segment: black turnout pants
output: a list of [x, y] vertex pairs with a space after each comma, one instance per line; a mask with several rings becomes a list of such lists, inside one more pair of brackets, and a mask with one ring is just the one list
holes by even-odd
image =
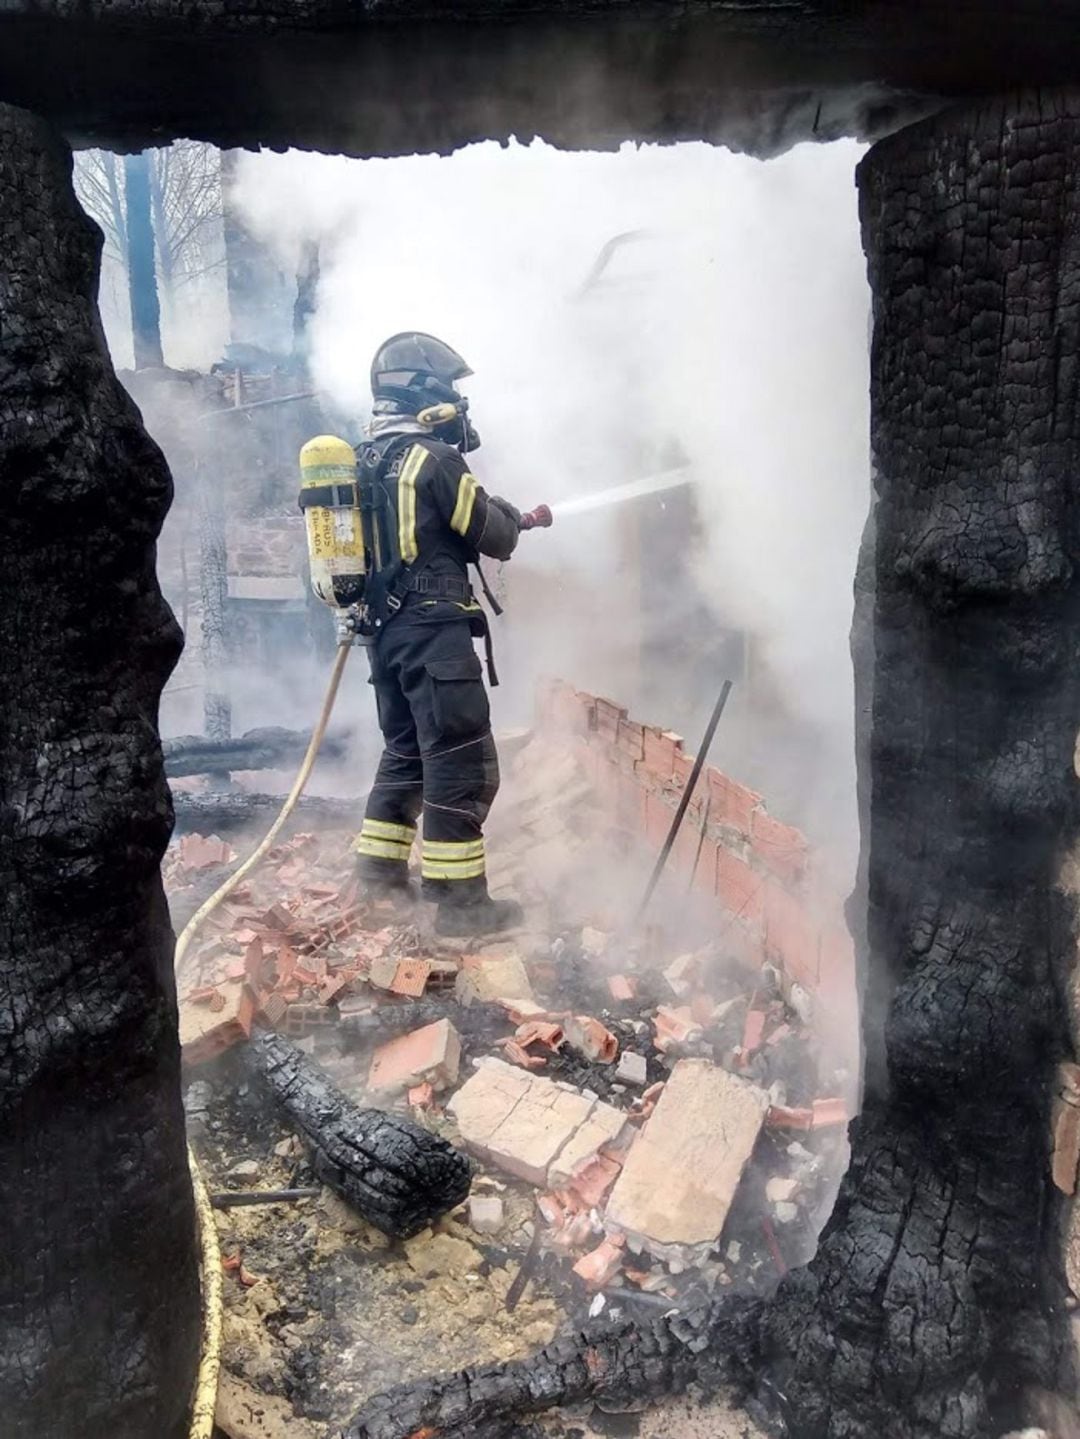
[[388, 623], [372, 650], [372, 677], [385, 747], [368, 800], [363, 827], [355, 843], [361, 875], [376, 881], [404, 883], [419, 816], [423, 811], [422, 874], [426, 898], [471, 903], [487, 894], [483, 825], [499, 785], [498, 761], [490, 724], [489, 703], [468, 619], [416, 617], [407, 608]]

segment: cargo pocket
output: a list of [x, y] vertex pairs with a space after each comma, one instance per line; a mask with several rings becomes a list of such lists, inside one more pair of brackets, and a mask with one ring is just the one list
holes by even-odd
[[447, 742], [472, 739], [487, 732], [490, 724], [489, 700], [482, 680], [482, 670], [479, 658], [475, 653], [457, 657], [430, 661], [424, 666], [431, 681], [433, 714], [436, 728], [441, 740]]

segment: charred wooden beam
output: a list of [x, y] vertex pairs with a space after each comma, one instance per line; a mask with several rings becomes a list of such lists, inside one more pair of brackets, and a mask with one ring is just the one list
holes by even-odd
[[[173, 796], [176, 833], [194, 832], [220, 835], [250, 828], [268, 827], [282, 807], [286, 796], [238, 792], [197, 795], [175, 792]], [[328, 796], [304, 795], [298, 800], [290, 821], [291, 826], [319, 825], [344, 829], [356, 826], [364, 806], [364, 798], [344, 799]]]
[[0, 1276], [0, 1430], [7, 1439], [184, 1439], [199, 1347], [199, 1300], [194, 1214], [181, 1103], [172, 941], [160, 875], [171, 819], [156, 726], [161, 689], [180, 651], [181, 638], [155, 577], [155, 542], [173, 490], [166, 463], [112, 370], [96, 306], [102, 233], [81, 211], [71, 186], [71, 155], [43, 120], [0, 104], [0, 544], [0, 641], [5, 679], [0, 696], [0, 1174], [4, 1231]]
[[[183, 735], [164, 740], [162, 744], [166, 774], [170, 777], [265, 769], [296, 764], [303, 758], [310, 740], [309, 732], [289, 730], [281, 727], [259, 727], [233, 738], [215, 738], [203, 735]], [[325, 736], [320, 749], [320, 758], [340, 759], [346, 754], [348, 740], [344, 734]]]
[[472, 1168], [466, 1156], [444, 1140], [401, 1117], [357, 1106], [338, 1090], [311, 1060], [278, 1034], [264, 1033], [253, 1036], [239, 1056], [245, 1071], [263, 1084], [311, 1148], [315, 1175], [380, 1231], [396, 1238], [408, 1238], [462, 1202], [469, 1192]]
[[749, 1386], [757, 1360], [760, 1301], [731, 1296], [708, 1306], [642, 1323], [598, 1321], [560, 1339], [525, 1360], [488, 1365], [447, 1376], [403, 1384], [369, 1400], [344, 1429], [343, 1439], [461, 1439], [477, 1435], [499, 1439], [522, 1417], [558, 1407], [592, 1401], [609, 1410], [639, 1408], [643, 1400], [657, 1400], [685, 1391], [692, 1383], [710, 1392], [726, 1386], [740, 1396]]

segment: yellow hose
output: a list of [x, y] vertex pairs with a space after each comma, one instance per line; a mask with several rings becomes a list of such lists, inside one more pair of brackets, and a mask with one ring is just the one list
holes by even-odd
[[[202, 1347], [189, 1439], [211, 1439], [215, 1416], [222, 1335], [222, 1272], [216, 1225], [207, 1190], [194, 1155], [189, 1146], [188, 1155], [197, 1215], [202, 1279], [203, 1336]], [[325, 735], [351, 644], [345, 643], [338, 650], [319, 719], [293, 786], [274, 822], [258, 846], [194, 914], [177, 940], [174, 963], [177, 971], [201, 922], [229, 895], [272, 846], [305, 787]]]
[[202, 1288], [202, 1346], [193, 1407], [189, 1439], [211, 1439], [214, 1423], [220, 1365], [222, 1334], [222, 1269], [216, 1224], [208, 1193], [194, 1154], [188, 1147], [188, 1160], [193, 1186], [198, 1226]]
[[177, 940], [173, 965], [178, 971], [195, 933], [201, 924], [236, 887], [270, 849], [301, 795], [309, 777], [328, 724], [351, 645], [347, 643], [339, 647], [319, 719], [293, 786], [273, 824], [255, 850], [200, 907], [187, 923]]

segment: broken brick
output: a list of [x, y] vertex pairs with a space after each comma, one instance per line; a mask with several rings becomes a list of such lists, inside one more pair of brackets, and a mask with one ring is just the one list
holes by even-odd
[[392, 981], [388, 987], [391, 992], [401, 996], [419, 998], [425, 991], [431, 971], [431, 965], [429, 961], [412, 959], [399, 961]]
[[808, 1107], [796, 1108], [772, 1105], [768, 1110], [765, 1123], [768, 1129], [790, 1129], [802, 1131], [808, 1131], [813, 1128], [814, 1118], [814, 1110]]
[[618, 1042], [615, 1036], [597, 1020], [588, 1016], [574, 1015], [568, 1017], [563, 1025], [566, 1042], [594, 1062], [609, 1064], [614, 1062], [618, 1053]]
[[701, 1025], [694, 1020], [689, 1007], [675, 1008], [667, 1006], [659, 1006], [654, 1017], [655, 1046], [662, 1054], [701, 1036], [702, 1030]]
[[609, 977], [607, 981], [608, 989], [612, 999], [617, 1003], [626, 1003], [631, 1001], [635, 998], [637, 991], [636, 981], [629, 977], [621, 974], [617, 974]]
[[368, 1077], [368, 1087], [375, 1092], [389, 1093], [405, 1091], [425, 1081], [430, 1082], [435, 1090], [447, 1089], [456, 1081], [460, 1059], [460, 1039], [447, 1018], [398, 1037], [377, 1049], [372, 1059]]
[[408, 1103], [412, 1108], [427, 1109], [432, 1107], [434, 1100], [434, 1087], [428, 1080], [421, 1084], [410, 1088], [407, 1094]]
[[1053, 1181], [1057, 1188], [1067, 1195], [1075, 1195], [1080, 1167], [1080, 1109], [1066, 1097], [1059, 1097], [1053, 1105], [1052, 1134], [1053, 1146], [1051, 1168]]
[[623, 1263], [623, 1246], [621, 1242], [609, 1237], [602, 1241], [598, 1247], [578, 1260], [573, 1267], [573, 1272], [583, 1281], [590, 1290], [602, 1289], [615, 1277]]
[[843, 1099], [839, 1098], [813, 1100], [811, 1128], [817, 1129], [847, 1124], [848, 1119], [847, 1106]]
[[255, 999], [249, 987], [242, 983], [222, 983], [218, 988], [225, 1002], [218, 1011], [184, 1001], [180, 1004], [179, 1027], [183, 1061], [189, 1065], [206, 1062], [233, 1045], [244, 1041], [250, 1034], [255, 1012]]

